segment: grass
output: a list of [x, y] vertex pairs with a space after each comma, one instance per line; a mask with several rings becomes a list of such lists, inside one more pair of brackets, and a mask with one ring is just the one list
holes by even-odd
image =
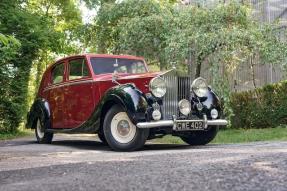
[[[216, 137], [216, 138], [211, 142], [216, 144], [231, 143], [242, 143], [246, 142], [267, 141], [275, 141], [273, 140], [280, 141], [287, 141], [287, 127], [277, 127], [277, 128], [255, 129], [232, 129], [220, 130]], [[181, 144], [184, 143], [180, 138], [172, 136], [166, 136], [160, 139], [155, 139], [154, 142], [159, 143]]]
[[18, 130], [20, 131], [10, 132], [1, 132], [0, 130], [0, 140], [7, 140], [21, 137], [29, 135], [33, 134], [32, 133], [32, 131], [30, 130]]

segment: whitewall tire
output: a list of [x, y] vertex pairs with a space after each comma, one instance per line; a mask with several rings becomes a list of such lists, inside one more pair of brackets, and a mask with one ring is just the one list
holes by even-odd
[[111, 132], [114, 139], [118, 142], [124, 144], [126, 144], [130, 142], [135, 138], [136, 132], [136, 127], [130, 120], [126, 112], [119, 112], [112, 118], [111, 123]]
[[120, 151], [131, 151], [136, 150], [142, 147], [144, 144], [149, 134], [149, 130], [147, 129], [140, 129], [135, 126], [130, 119], [127, 114], [123, 109], [123, 108], [117, 105], [114, 105], [107, 113], [104, 120], [104, 124], [103, 128], [105, 137], [108, 144], [113, 150]]
[[45, 144], [51, 143], [53, 138], [53, 133], [45, 132], [45, 126], [41, 119], [37, 119], [35, 126], [35, 135], [38, 143], [42, 143]]

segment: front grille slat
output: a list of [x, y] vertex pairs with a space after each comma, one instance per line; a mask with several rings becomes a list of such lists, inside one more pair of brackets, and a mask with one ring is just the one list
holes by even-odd
[[162, 76], [165, 81], [167, 86], [167, 90], [166, 94], [163, 99], [163, 106], [162, 110], [164, 119], [172, 119], [173, 114], [177, 116], [175, 117], [179, 117], [178, 103], [181, 99], [185, 99], [190, 100], [190, 90], [191, 78], [189, 77], [179, 77], [174, 74], [171, 72], [172, 73], [167, 73]]

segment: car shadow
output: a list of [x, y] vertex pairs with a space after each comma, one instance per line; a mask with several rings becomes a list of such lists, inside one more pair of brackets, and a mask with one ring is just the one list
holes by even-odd
[[[77, 139], [57, 139], [53, 141], [51, 145], [49, 144], [44, 144], [42, 145], [49, 146], [56, 146], [72, 148], [82, 150], [106, 151], [112, 151], [112, 149], [106, 144], [105, 144], [98, 140], [89, 140], [85, 139], [81, 140]], [[149, 141], [147, 141], [143, 148], [142, 148], [138, 151], [144, 151], [169, 150], [173, 150], [178, 149], [176, 150], [194, 149], [203, 148], [203, 146], [191, 146], [184, 144], [168, 144], [156, 143]], [[29, 137], [29, 139], [23, 140], [11, 140], [4, 142], [0, 142], [0, 147], [21, 146], [33, 145], [38, 144], [35, 140], [31, 140]], [[206, 147], [209, 147], [213, 145], [210, 145]]]
[[56, 140], [58, 141], [53, 141], [52, 144], [53, 145], [61, 146], [70, 147], [82, 150], [96, 150], [107, 151], [111, 150], [107, 145], [99, 141], [91, 140]]
[[182, 144], [170, 144], [154, 143], [148, 143], [150, 144], [146, 144], [141, 150], [143, 151], [154, 150], [152, 151], [161, 150], [167, 150], [182, 149], [180, 150], [186, 149], [190, 149], [191, 147], [190, 145]]
[[[71, 147], [82, 150], [86, 150], [105, 151], [112, 151], [112, 150], [108, 145], [103, 143], [99, 141], [89, 140], [58, 140], [52, 142], [52, 145], [63, 146], [67, 147]], [[169, 144], [151, 143], [146, 143], [144, 146], [144, 147], [137, 151], [146, 151], [150, 150], [154, 151], [159, 150], [165, 150], [184, 149], [189, 149], [192, 147], [191, 146], [184, 144]]]

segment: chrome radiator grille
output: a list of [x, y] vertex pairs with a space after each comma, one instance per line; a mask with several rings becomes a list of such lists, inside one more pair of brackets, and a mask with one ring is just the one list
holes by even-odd
[[163, 118], [166, 119], [172, 119], [173, 114], [174, 115], [179, 116], [178, 103], [181, 99], [185, 99], [190, 100], [190, 86], [192, 82], [190, 77], [179, 77], [173, 74], [168, 73], [162, 76], [162, 77], [165, 81], [167, 86], [167, 90], [166, 94], [163, 99]]

